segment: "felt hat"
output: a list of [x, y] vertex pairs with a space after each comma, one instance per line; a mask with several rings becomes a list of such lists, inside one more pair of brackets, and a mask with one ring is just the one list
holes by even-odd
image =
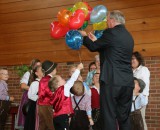
[[139, 92], [141, 92], [139, 93], [143, 92], [143, 88], [144, 89], [146, 85], [144, 81], [141, 79], [137, 79], [139, 78], [134, 77], [134, 80], [137, 80], [140, 88]]
[[42, 68], [44, 71], [45, 75], [49, 74], [56, 68], [57, 64], [57, 63], [47, 60], [42, 63]]

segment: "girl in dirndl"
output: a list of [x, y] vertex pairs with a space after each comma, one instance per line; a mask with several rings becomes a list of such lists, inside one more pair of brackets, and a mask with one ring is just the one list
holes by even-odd
[[16, 120], [16, 124], [15, 128], [19, 129], [24, 128], [25, 118], [24, 114], [23, 116], [22, 108], [24, 104], [28, 101], [28, 94], [27, 96], [28, 90], [30, 85], [33, 80], [30, 75], [31, 75], [33, 68], [35, 68], [35, 66], [41, 65], [41, 63], [39, 59], [33, 59], [31, 62], [30, 69], [31, 67], [31, 70], [26, 72], [23, 76], [20, 82], [21, 89], [25, 90], [24, 91], [21, 99], [20, 105], [18, 111], [17, 119]]
[[28, 91], [28, 97], [30, 102], [30, 106], [29, 107], [28, 112], [25, 119], [24, 130], [35, 130], [35, 128], [36, 116], [39, 116], [37, 115], [36, 114], [36, 102], [38, 98], [39, 80], [40, 82], [40, 80], [43, 76], [44, 75], [42, 71], [42, 67], [41, 66], [37, 66], [33, 69], [33, 73], [32, 73], [34, 81], [32, 82]]
[[102, 130], [101, 126], [102, 126], [100, 115], [100, 89], [99, 76], [100, 74], [99, 73], [95, 73], [93, 76], [93, 86], [91, 86], [91, 102], [92, 112], [92, 116], [94, 123], [93, 127], [92, 125], [93, 130]]

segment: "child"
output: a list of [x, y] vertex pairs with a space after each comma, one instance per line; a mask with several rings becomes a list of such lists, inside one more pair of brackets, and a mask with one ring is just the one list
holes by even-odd
[[100, 112], [100, 89], [99, 76], [100, 74], [99, 73], [95, 73], [93, 76], [93, 86], [91, 86], [91, 99], [92, 115], [94, 123], [93, 127], [92, 125], [93, 130], [101, 130], [101, 127], [102, 123], [101, 125]]
[[45, 75], [46, 76], [42, 78], [39, 83], [38, 100], [38, 108], [39, 124], [39, 130], [54, 130], [53, 121], [53, 110], [51, 104], [50, 105], [52, 95], [53, 95], [48, 86], [48, 83], [52, 76], [53, 77], [56, 73], [56, 69], [57, 63], [55, 63], [47, 60], [42, 63], [42, 68], [44, 71]]
[[4, 128], [8, 114], [10, 107], [10, 101], [13, 101], [14, 99], [14, 97], [8, 95], [8, 86], [6, 82], [7, 81], [9, 77], [8, 74], [8, 70], [5, 68], [0, 68], [0, 130], [4, 130]]
[[[81, 81], [82, 81], [85, 88], [85, 94], [86, 92], [89, 96], [91, 94], [89, 86], [84, 82], [82, 77], [81, 74], [77, 77], [79, 78], [76, 80]], [[74, 65], [72, 65], [69, 69], [69, 79], [74, 72], [76, 70], [76, 66]]]
[[89, 130], [89, 125], [93, 126], [92, 125], [94, 124], [92, 119], [91, 110], [91, 97], [87, 94], [85, 92], [83, 83], [80, 81], [76, 81], [71, 89], [71, 92], [75, 95], [72, 98], [72, 106], [74, 110], [74, 114], [72, 118], [71, 119], [70, 126], [70, 130]]
[[43, 76], [42, 68], [41, 66], [37, 66], [33, 69], [32, 76], [34, 80], [31, 84], [28, 91], [28, 96], [30, 104], [28, 112], [26, 116], [24, 127], [24, 130], [35, 130], [35, 123], [36, 117], [35, 119], [36, 113], [36, 102], [38, 98], [39, 80], [40, 81]]
[[130, 130], [144, 130], [143, 120], [142, 117], [140, 109], [148, 103], [147, 97], [142, 94], [144, 87], [145, 89], [145, 84], [143, 80], [135, 78], [134, 79], [135, 87], [133, 91], [133, 98], [131, 112], [130, 117], [132, 129]]
[[52, 98], [51, 103], [53, 106], [54, 112], [53, 117], [53, 121], [55, 129], [56, 130], [69, 130], [69, 115], [74, 113], [73, 112], [70, 96], [70, 89], [73, 85], [74, 83], [77, 79], [80, 73], [80, 70], [83, 69], [83, 65], [81, 62], [77, 67], [77, 68], [71, 77], [67, 82], [63, 79], [62, 80], [61, 76], [57, 75], [51, 78], [51, 80], [49, 82], [49, 87], [53, 93], [53, 97]]
[[31, 62], [30, 66], [30, 70], [25, 73], [22, 77], [20, 82], [20, 86], [23, 91], [24, 91], [21, 99], [20, 105], [18, 111], [17, 119], [16, 120], [16, 124], [15, 128], [18, 129], [23, 129], [24, 127], [25, 117], [22, 111], [23, 106], [28, 100], [28, 94], [27, 96], [28, 90], [30, 85], [33, 80], [31, 77], [32, 71], [33, 73], [33, 68], [34, 68], [39, 65], [41, 65], [41, 63], [39, 59], [33, 59]]
[[91, 86], [92, 85], [92, 81], [94, 73], [100, 73], [100, 60], [99, 55], [96, 55], [95, 58], [96, 69], [92, 71], [88, 72], [87, 76], [85, 81], [88, 86]]

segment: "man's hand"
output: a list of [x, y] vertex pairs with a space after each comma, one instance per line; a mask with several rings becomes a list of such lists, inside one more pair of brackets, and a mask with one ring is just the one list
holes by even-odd
[[96, 36], [90, 32], [89, 34], [88, 32], [88, 36], [93, 42], [97, 40]]
[[87, 33], [84, 31], [78, 31], [80, 32], [82, 36], [87, 36]]

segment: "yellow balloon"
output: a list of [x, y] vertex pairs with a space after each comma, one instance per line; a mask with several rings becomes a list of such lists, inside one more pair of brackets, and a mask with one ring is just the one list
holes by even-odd
[[107, 28], [107, 24], [106, 21], [101, 21], [103, 22], [95, 23], [93, 25], [93, 30], [103, 30]]
[[88, 9], [87, 5], [83, 2], [77, 2], [73, 7], [72, 12], [74, 12], [79, 9], [83, 10], [83, 11], [86, 17], [88, 14]]

